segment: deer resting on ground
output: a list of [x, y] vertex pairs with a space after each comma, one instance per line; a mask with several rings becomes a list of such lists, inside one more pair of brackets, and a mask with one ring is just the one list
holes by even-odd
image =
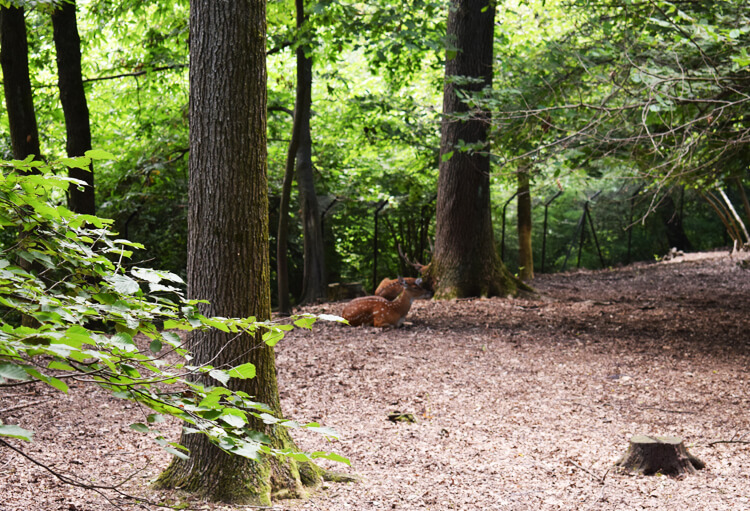
[[381, 296], [372, 296], [357, 298], [349, 302], [344, 308], [342, 315], [352, 326], [371, 325], [378, 327], [401, 327], [414, 299], [430, 296], [430, 292], [422, 287], [422, 279], [416, 278], [412, 282], [399, 277], [397, 282], [401, 288], [401, 292], [395, 300], [391, 301]]

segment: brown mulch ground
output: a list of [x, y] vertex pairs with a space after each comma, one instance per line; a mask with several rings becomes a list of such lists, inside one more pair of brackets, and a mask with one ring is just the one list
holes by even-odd
[[[320, 323], [310, 332], [296, 331], [278, 345], [277, 360], [282, 399], [288, 417], [318, 421], [337, 430], [343, 439], [328, 446], [318, 435], [296, 435], [301, 447], [310, 450], [332, 449], [349, 458], [361, 483], [329, 484], [306, 501], [278, 502], [274, 510], [527, 510], [750, 509], [750, 338], [748, 334], [750, 303], [750, 268], [742, 258], [715, 253], [687, 256], [671, 262], [592, 272], [586, 271], [540, 276], [532, 283], [545, 297], [534, 300], [487, 299], [415, 302], [404, 329], [388, 330]], [[169, 460], [148, 437], [129, 430], [129, 423], [143, 420], [142, 411], [126, 402], [103, 398], [99, 390], [77, 386], [66, 396], [40, 386], [37, 390], [0, 389], [0, 419], [7, 424], [22, 424], [36, 431], [35, 443], [22, 447], [31, 456], [61, 472], [106, 485], [138, 471], [124, 487], [125, 491], [157, 498], [144, 487]], [[15, 452], [0, 446], [0, 511], [39, 510], [93, 511], [108, 508], [103, 498], [62, 483]], [[707, 469], [685, 478], [630, 476], [611, 469], [633, 434], [675, 435], [684, 438], [690, 452], [706, 462]], [[413, 414], [417, 423], [389, 422], [388, 414], [396, 411]], [[339, 313], [342, 303], [308, 309], [316, 312]], [[247, 509], [196, 503], [200, 509]], [[176, 440], [177, 424], [164, 427]]]

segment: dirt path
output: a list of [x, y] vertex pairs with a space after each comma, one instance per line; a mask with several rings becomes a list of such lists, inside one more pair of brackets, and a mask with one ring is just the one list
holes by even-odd
[[[750, 443], [710, 443], [722, 440], [750, 441], [750, 339], [748, 333], [750, 302], [750, 269], [724, 255], [598, 272], [583, 272], [543, 276], [533, 283], [545, 296], [538, 300], [483, 299], [445, 302], [416, 301], [405, 328], [387, 331], [319, 323], [312, 332], [296, 331], [279, 345], [277, 359], [283, 406], [288, 416], [333, 426], [343, 439], [326, 446], [318, 436], [296, 435], [300, 446], [309, 450], [332, 449], [350, 458], [353, 472], [363, 477], [358, 484], [332, 484], [306, 501], [279, 502], [274, 509], [351, 510], [418, 509], [449, 510], [525, 510], [750, 509]], [[45, 389], [24, 399], [52, 399], [39, 406], [0, 415], [6, 423], [36, 422], [37, 440], [30, 452], [59, 467], [103, 481], [143, 466], [145, 455], [137, 451], [150, 441], [126, 428], [139, 412], [114, 399], [92, 408], [90, 390], [80, 389], [62, 397]], [[0, 448], [0, 510], [105, 510], [100, 497], [64, 486], [9, 450]], [[631, 434], [679, 435], [708, 468], [684, 479], [624, 476], [610, 467], [625, 450]], [[134, 492], [169, 460], [156, 451], [149, 466], [129, 483]], [[417, 423], [390, 422], [389, 412], [412, 413]], [[338, 313], [341, 303], [309, 310]], [[1, 410], [7, 407], [9, 391], [5, 390]], [[234, 509], [209, 505], [204, 509]]]

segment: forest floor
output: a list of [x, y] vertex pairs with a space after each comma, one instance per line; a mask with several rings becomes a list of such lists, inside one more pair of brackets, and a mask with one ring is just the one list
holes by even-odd
[[[386, 330], [318, 322], [312, 331], [295, 330], [276, 347], [282, 403], [288, 416], [303, 421], [318, 421], [337, 430], [342, 440], [328, 443], [318, 435], [294, 433], [301, 449], [334, 451], [351, 459], [351, 467], [325, 462], [326, 467], [359, 475], [359, 483], [328, 483], [307, 500], [277, 502], [272, 509], [288, 511], [421, 509], [444, 510], [750, 510], [750, 260], [724, 253], [690, 254], [672, 261], [599, 271], [580, 271], [540, 276], [532, 283], [542, 295], [537, 299], [483, 299], [415, 302], [404, 329]], [[78, 385], [66, 396], [46, 388], [0, 391], [0, 420], [36, 430], [35, 443], [22, 446], [27, 454], [58, 471], [108, 485], [136, 472], [122, 490], [156, 500], [167, 497], [145, 487], [170, 460], [148, 437], [128, 429], [130, 423], [143, 420], [142, 412], [130, 403], [104, 397], [98, 390]], [[65, 484], [11, 450], [0, 445], [0, 511], [95, 511], [108, 508], [103, 497]], [[612, 468], [634, 434], [682, 436], [690, 452], [707, 463], [705, 470], [681, 478], [625, 475]], [[191, 502], [194, 509], [236, 510], [249, 508]], [[317, 313], [340, 313], [341, 303], [305, 309]], [[416, 423], [389, 421], [389, 413], [412, 413]], [[164, 431], [177, 439], [178, 425], [168, 424]], [[157, 509], [147, 505], [126, 504], [126, 509]]]

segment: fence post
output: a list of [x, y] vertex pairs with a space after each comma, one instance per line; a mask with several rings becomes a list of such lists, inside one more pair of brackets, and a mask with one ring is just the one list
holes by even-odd
[[374, 226], [373, 249], [373, 279], [372, 288], [373, 294], [378, 284], [377, 279], [377, 268], [378, 246], [378, 217], [381, 210], [388, 204], [388, 200], [383, 200], [377, 207], [374, 214]]
[[599, 255], [600, 261], [602, 268], [604, 268], [605, 264], [603, 256], [600, 247], [591, 215], [588, 201], [585, 206], [585, 212], [588, 218], [594, 240], [598, 255]]
[[502, 209], [502, 213], [501, 246], [501, 260], [505, 261], [504, 253], [505, 249], [505, 242], [506, 220], [506, 209], [510, 202], [519, 194], [517, 190], [505, 203]]
[[627, 249], [626, 264], [630, 264], [631, 260], [631, 245], [632, 241], [633, 221], [634, 208], [635, 204], [635, 200], [638, 195], [642, 189], [644, 185], [642, 183], [633, 193], [630, 198], [630, 211], [628, 225], [627, 229], [628, 231], [628, 238]]
[[560, 189], [551, 199], [544, 203], [544, 210], [543, 233], [542, 249], [541, 262], [541, 273], [545, 273], [545, 265], [546, 243], [547, 232], [548, 210], [549, 205], [564, 192]]
[[[580, 267], [580, 263], [582, 248], [585, 236], [585, 223], [587, 218], [588, 206], [589, 202], [596, 198], [596, 197], [603, 192], [600, 190], [585, 201], [582, 214], [579, 220], [563, 264], [562, 271], [566, 268], [568, 259], [580, 230], [580, 242], [578, 254], [578, 262], [577, 266]], [[591, 221], [590, 214], [588, 215], [589, 221]], [[591, 223], [592, 230], [593, 232], [593, 223]], [[597, 243], [597, 249], [598, 247], [598, 241]], [[602, 264], [603, 266], [603, 259]]]

